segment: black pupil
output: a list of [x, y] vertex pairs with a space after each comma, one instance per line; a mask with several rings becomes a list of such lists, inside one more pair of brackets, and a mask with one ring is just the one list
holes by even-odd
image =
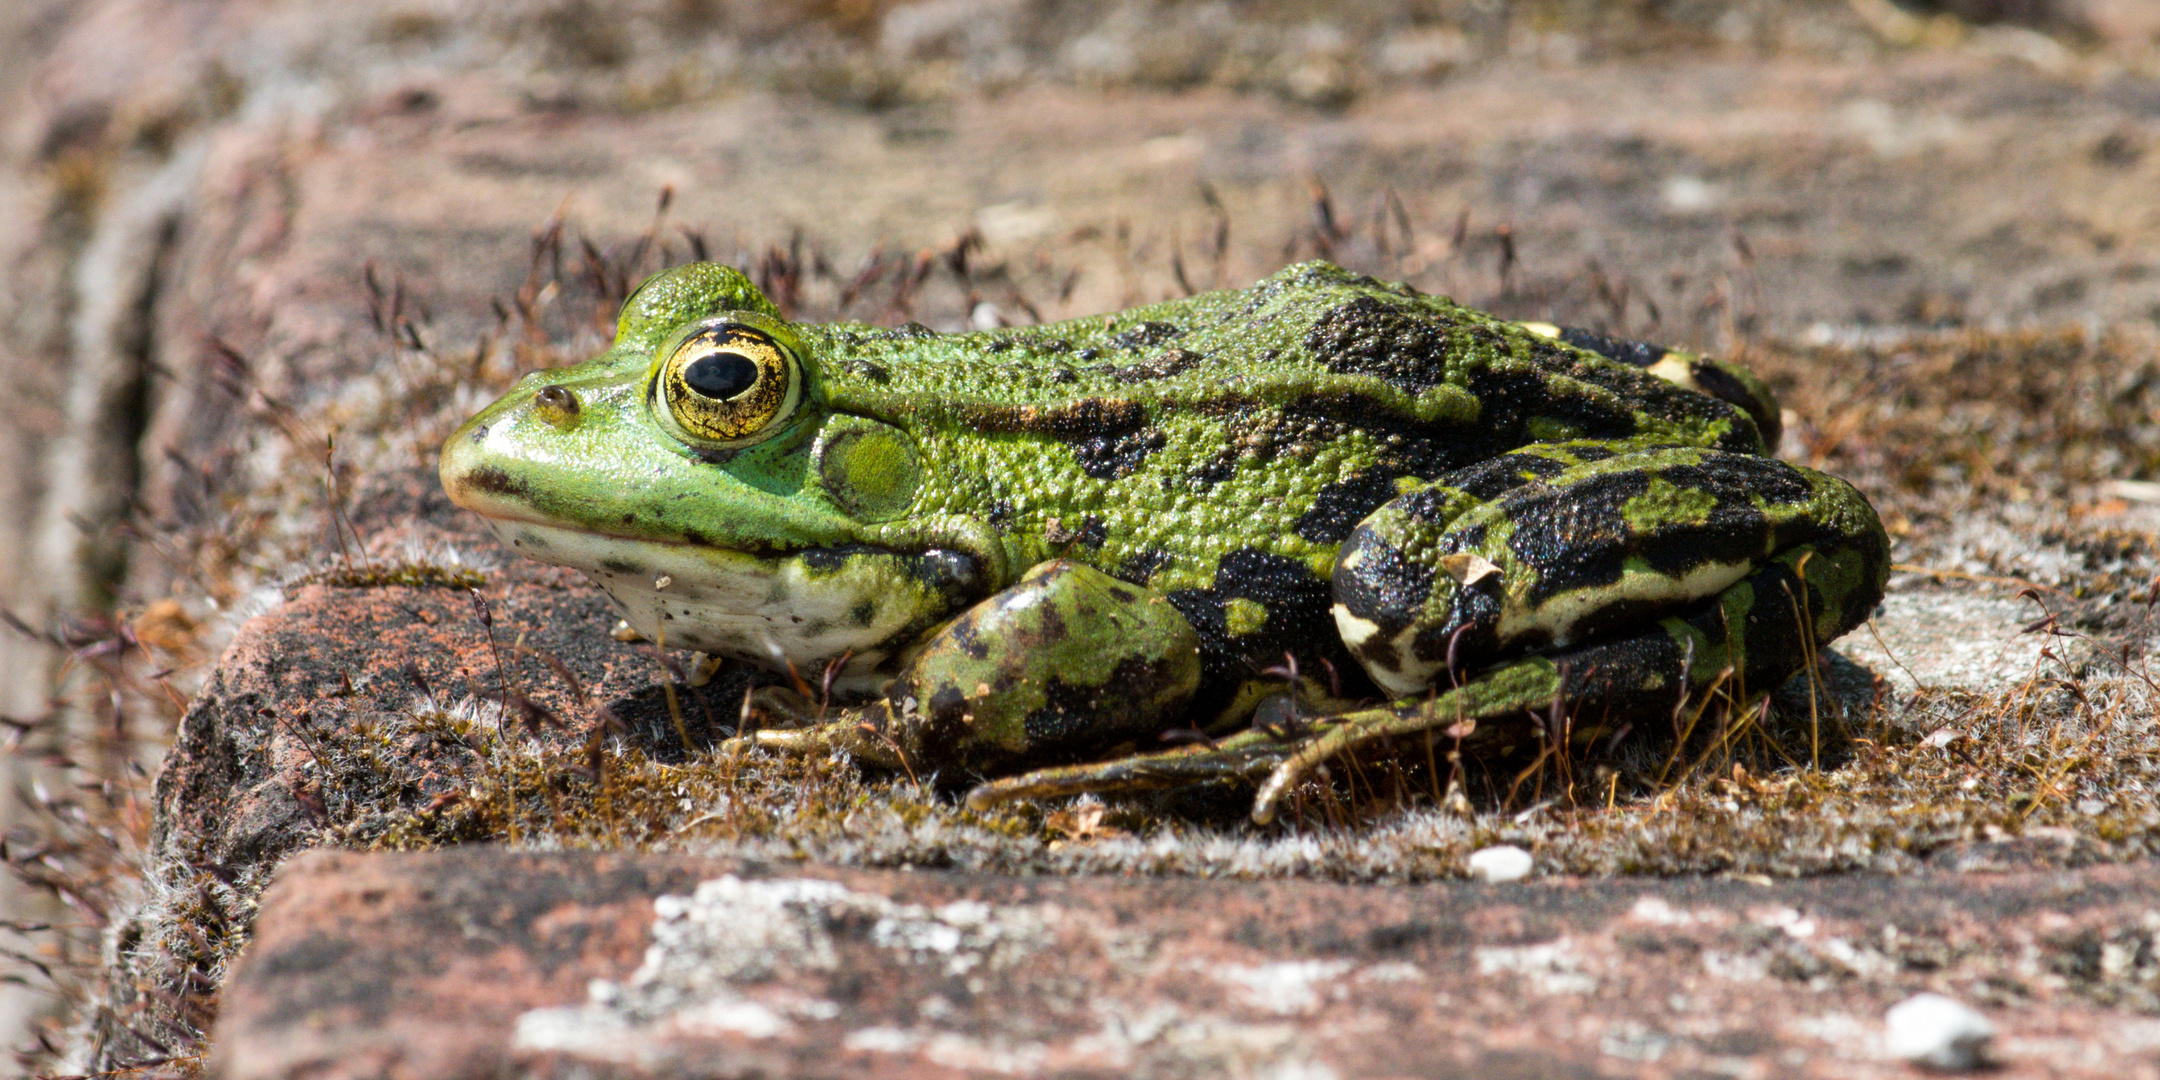
[[699, 357], [683, 369], [683, 380], [687, 386], [700, 395], [717, 400], [731, 399], [748, 389], [756, 382], [759, 368], [753, 361], [737, 353], [721, 352]]

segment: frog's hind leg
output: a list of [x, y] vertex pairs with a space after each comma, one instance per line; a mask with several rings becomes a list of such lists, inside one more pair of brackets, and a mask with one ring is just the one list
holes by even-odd
[[[1787, 549], [1743, 579], [1680, 614], [1664, 617], [1644, 629], [1496, 664], [1443, 693], [1352, 715], [1282, 759], [1262, 785], [1253, 810], [1255, 821], [1269, 821], [1281, 798], [1325, 761], [1387, 739], [1443, 730], [1470, 718], [1485, 725], [1487, 739], [1537, 722], [1553, 737], [1580, 748], [1650, 717], [1679, 715], [1683, 706], [1723, 684], [1764, 692], [1787, 682], [1815, 653], [1815, 648], [1863, 622], [1880, 597], [1882, 555], [1871, 542], [1828, 539]], [[1564, 716], [1563, 732], [1551, 731], [1555, 719]]]
[[1632, 340], [1618, 338], [1579, 328], [1566, 328], [1547, 323], [1522, 323], [1523, 328], [1563, 343], [1644, 370], [1677, 385], [1723, 400], [1745, 411], [1754, 420], [1766, 449], [1776, 449], [1782, 433], [1781, 413], [1768, 386], [1744, 367], [1690, 352]]
[[1809, 545], [1840, 558], [1808, 575], [1837, 614], [1820, 635], [1824, 641], [1856, 625], [1880, 598], [1887, 567], [1887, 540], [1867, 500], [1841, 480], [1765, 457], [1689, 447], [1619, 448], [1592, 442], [1529, 447], [1446, 477], [1381, 506], [1357, 526], [1341, 550], [1333, 577], [1334, 613], [1342, 638], [1376, 683], [1398, 697], [1415, 695], [1511, 657], [1561, 650], [1632, 632], [1728, 590], [1772, 559]]
[[1398, 699], [1390, 705], [1307, 721], [1300, 729], [1255, 728], [1207, 744], [1089, 764], [1041, 770], [984, 784], [970, 791], [967, 804], [978, 811], [1004, 801], [1103, 792], [1132, 792], [1224, 780], [1259, 782], [1251, 818], [1262, 825], [1272, 821], [1283, 798], [1332, 758], [1366, 753], [1391, 740], [1443, 732], [1473, 720], [1471, 749], [1525, 736], [1533, 723], [1549, 725], [1558, 704], [1567, 718], [1563, 739], [1581, 747], [1646, 717], [1674, 714], [1685, 703], [1731, 678], [1748, 687], [1773, 688], [1792, 676], [1812, 652], [1812, 642], [1825, 641], [1862, 620], [1875, 602], [1857, 584], [1873, 577], [1880, 557], [1865, 543], [1825, 542], [1791, 548], [1716, 595], [1633, 633], [1493, 664], [1446, 691]]
[[1013, 798], [1168, 787], [1208, 780], [1266, 776], [1254, 808], [1255, 820], [1270, 820], [1280, 799], [1325, 761], [1397, 737], [1436, 732], [1471, 719], [1492, 733], [1561, 707], [1572, 743], [1672, 710], [1729, 672], [1746, 688], [1772, 689], [1806, 664], [1815, 647], [1858, 625], [1880, 600], [1887, 571], [1887, 540], [1867, 500], [1838, 479], [1761, 456], [1689, 447], [1630, 445], [1592, 440], [1531, 446], [1462, 470], [1389, 501], [1362, 521], [1342, 547], [1333, 577], [1336, 622], [1353, 655], [1396, 700], [1388, 705], [1277, 729], [1249, 730], [1208, 745], [1034, 773], [982, 785], [968, 796], [973, 807]]

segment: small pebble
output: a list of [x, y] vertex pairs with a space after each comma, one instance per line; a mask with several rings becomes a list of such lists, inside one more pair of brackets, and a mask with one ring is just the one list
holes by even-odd
[[1920, 993], [1890, 1008], [1886, 1014], [1886, 1048], [1891, 1056], [1943, 1071], [1973, 1071], [1984, 1064], [1986, 1047], [1994, 1034], [1993, 1025], [1977, 1011], [1952, 998], [1932, 993]]
[[1524, 849], [1511, 845], [1497, 845], [1476, 851], [1468, 857], [1468, 867], [1473, 877], [1484, 882], [1509, 882], [1519, 880], [1527, 876], [1533, 867], [1533, 856]]

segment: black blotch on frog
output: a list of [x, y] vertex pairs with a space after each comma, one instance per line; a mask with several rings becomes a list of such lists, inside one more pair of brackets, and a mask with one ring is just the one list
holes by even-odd
[[1116, 569], [1107, 571], [1114, 577], [1132, 584], [1145, 586], [1156, 572], [1175, 561], [1175, 555], [1162, 549], [1150, 548], [1136, 553], [1126, 558]]
[[1050, 675], [1043, 684], [1045, 704], [1022, 719], [1022, 726], [1031, 747], [1048, 751], [1053, 759], [1080, 760], [1117, 744], [1150, 738], [1179, 720], [1146, 715], [1129, 703], [1158, 699], [1169, 680], [1172, 665], [1152, 663], [1139, 657], [1128, 656], [1120, 660], [1100, 685], [1069, 684], [1057, 674]]
[[[1587, 587], [1611, 585], [1619, 580], [1629, 557], [1638, 554], [1639, 534], [1623, 514], [1627, 502], [1649, 491], [1649, 476], [1639, 472], [1623, 472], [1587, 478], [1566, 486], [1564, 493], [1548, 487], [1514, 489], [1499, 498], [1500, 514], [1512, 526], [1506, 543], [1523, 564], [1537, 569], [1537, 579], [1522, 598], [1532, 608], [1559, 593]], [[1689, 551], [1690, 562], [1701, 562], [1702, 553]]]
[[[1631, 404], [1641, 393], [1657, 395], [1656, 388], [1629, 386], [1627, 393], [1597, 394], [1572, 378], [1536, 368], [1511, 366], [1502, 368], [1482, 367], [1469, 372], [1468, 390], [1479, 403], [1487, 438], [1498, 443], [1484, 458], [1521, 447], [1534, 440], [1527, 433], [1534, 418], [1569, 431], [1576, 440], [1618, 440], [1640, 434], [1640, 416]], [[1717, 409], [1725, 408], [1699, 395], [1688, 394]], [[1605, 373], [1633, 379], [1630, 374], [1606, 369]], [[1663, 383], [1652, 376], [1642, 376], [1642, 381]], [[1688, 393], [1668, 384], [1662, 384], [1678, 393]]]
[[1054, 544], [1079, 544], [1087, 549], [1098, 549], [1110, 536], [1110, 525], [1094, 514], [1087, 514], [1080, 519], [1080, 527], [1073, 529], [1066, 528], [1062, 518], [1050, 518], [1050, 523], [1043, 528], [1043, 539]]
[[1160, 321], [1147, 321], [1119, 332], [1108, 338], [1106, 343], [1114, 349], [1130, 352], [1159, 345], [1184, 333], [1184, 329], [1172, 323]]
[[1112, 380], [1122, 384], [1131, 384], [1172, 378], [1198, 365], [1204, 359], [1200, 354], [1184, 349], [1172, 348], [1134, 364], [1108, 368], [1103, 372]]
[[961, 418], [985, 433], [1033, 433], [1050, 435], [1070, 445], [1085, 475], [1101, 480], [1117, 479], [1138, 469], [1148, 455], [1168, 444], [1166, 434], [1149, 424], [1147, 410], [1137, 402], [1114, 398], [1089, 397], [1051, 408], [1031, 406], [985, 406], [970, 408]]
[[1104, 480], [1118, 479], [1139, 469], [1149, 455], [1167, 445], [1167, 435], [1159, 429], [1147, 428], [1113, 435], [1102, 435], [1076, 441], [1072, 445], [1073, 452], [1084, 473], [1093, 479]]
[[1387, 303], [1370, 296], [1360, 296], [1326, 311], [1313, 325], [1304, 339], [1305, 347], [1333, 373], [1373, 375], [1410, 394], [1418, 394], [1446, 379], [1451, 351], [1450, 332], [1459, 328], [1461, 321], [1438, 309]]
[[[1500, 456], [1450, 473], [1441, 479], [1441, 483], [1481, 501], [1491, 501], [1510, 491], [1537, 480], [1548, 479], [1567, 468], [1567, 463], [1544, 455], [1532, 453], [1514, 453]], [[1447, 492], [1436, 492], [1435, 497], [1444, 497]]]
[[1316, 495], [1310, 508], [1293, 523], [1293, 532], [1301, 538], [1317, 543], [1339, 543], [1348, 537], [1358, 522], [1395, 496], [1394, 474], [1387, 469], [1365, 471], [1323, 487]]
[[[1698, 463], [1668, 466], [1650, 473], [1625, 472], [1585, 478], [1564, 489], [1520, 489], [1501, 497], [1502, 516], [1513, 525], [1508, 545], [1523, 562], [1539, 569], [1538, 580], [1522, 597], [1534, 607], [1560, 592], [1618, 582], [1630, 560], [1641, 559], [1655, 572], [1676, 578], [1704, 564], [1754, 562], [1771, 549], [1773, 524], [1753, 500], [1758, 497], [1773, 505], [1802, 503], [1811, 493], [1804, 478], [1780, 462], [1751, 455], [1711, 454]], [[1712, 498], [1702, 520], [1669, 522], [1647, 527], [1629, 524], [1624, 514], [1627, 502], [1647, 492], [1653, 479]], [[1838, 535], [1832, 528], [1802, 519], [1779, 528], [1774, 546], [1779, 549]], [[1597, 621], [1617, 626], [1644, 616], [1619, 603], [1601, 611]]]
[[1813, 496], [1813, 488], [1802, 474], [1778, 461], [1751, 455], [1710, 455], [1699, 464], [1670, 467], [1658, 474], [1679, 486], [1734, 491], [1762, 499], [1765, 503], [1776, 506], [1801, 505]]
[[890, 380], [890, 373], [884, 366], [865, 360], [857, 360], [845, 363], [847, 370], [858, 377], [879, 385], [887, 385]]
[[1401, 671], [1403, 662], [1392, 644], [1421, 610], [1432, 588], [1436, 571], [1423, 562], [1406, 558], [1398, 548], [1368, 533], [1352, 540], [1341, 552], [1338, 559], [1359, 552], [1356, 573], [1339, 572], [1331, 584], [1332, 600], [1378, 628], [1352, 651], [1359, 657], [1389, 672]]
[[1235, 475], [1241, 457], [1236, 447], [1226, 447], [1216, 451], [1198, 465], [1183, 474], [1166, 474], [1160, 479], [1164, 491], [1186, 490], [1203, 493]]
[[[1282, 665], [1285, 652], [1295, 655], [1302, 671], [1318, 673], [1331, 663], [1350, 697], [1373, 694], [1372, 686], [1351, 658], [1332, 619], [1330, 584], [1301, 560], [1243, 547], [1219, 556], [1210, 588], [1171, 591], [1166, 597], [1187, 619], [1200, 638], [1202, 676], [1197, 698], [1204, 710], [1265, 669]], [[1225, 605], [1233, 597], [1254, 600], [1266, 608], [1270, 616], [1257, 631], [1243, 635], [1230, 635]]]
[[1617, 338], [1578, 328], [1562, 328], [1558, 339], [1568, 345], [1596, 353], [1610, 359], [1640, 368], [1646, 368], [1656, 363], [1670, 351], [1664, 347], [1631, 340]]
[[511, 477], [505, 470], [493, 465], [485, 465], [469, 470], [463, 478], [464, 484], [476, 490], [516, 497], [522, 497], [529, 493], [528, 487], [522, 482]]
[[978, 624], [972, 619], [962, 619], [950, 625], [946, 633], [952, 644], [962, 653], [972, 659], [980, 661], [988, 658], [990, 654], [990, 643], [983, 640], [978, 630]]
[[1515, 448], [1527, 441], [1518, 431], [1489, 429], [1483, 422], [1423, 422], [1393, 415], [1388, 406], [1363, 394], [1317, 395], [1252, 419], [1253, 438], [1277, 445], [1297, 441], [1325, 446], [1353, 432], [1362, 432], [1378, 446], [1378, 465], [1400, 476], [1435, 477]]

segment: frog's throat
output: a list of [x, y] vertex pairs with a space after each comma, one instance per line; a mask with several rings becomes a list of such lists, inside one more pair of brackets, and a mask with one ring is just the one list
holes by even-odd
[[664, 647], [693, 649], [799, 675], [815, 685], [835, 660], [834, 687], [845, 692], [874, 692], [889, 678], [902, 652], [981, 593], [985, 568], [970, 552], [936, 549], [916, 553], [855, 546], [760, 555], [688, 544], [626, 538], [512, 519], [488, 519], [504, 542], [523, 554], [583, 571], [610, 594], [633, 629]]

